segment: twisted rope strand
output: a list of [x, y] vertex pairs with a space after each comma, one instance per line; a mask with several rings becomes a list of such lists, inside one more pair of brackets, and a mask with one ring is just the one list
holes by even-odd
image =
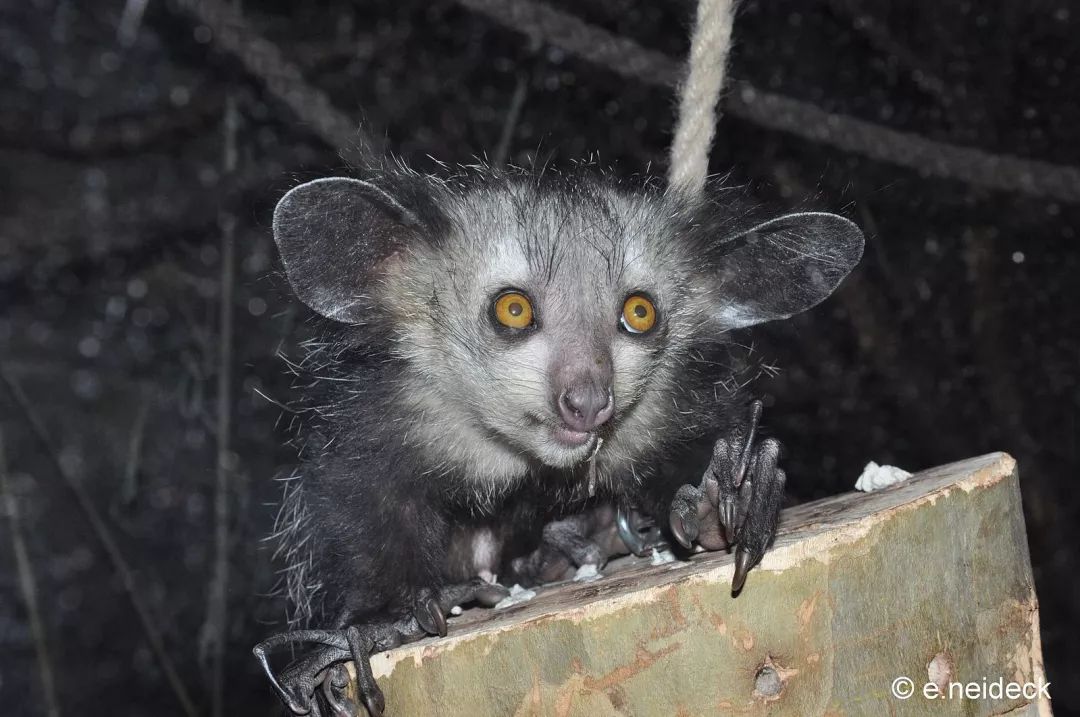
[[672, 144], [668, 179], [669, 187], [678, 188], [696, 195], [703, 191], [708, 171], [708, 161], [718, 119], [716, 109], [723, 86], [734, 21], [734, 0], [699, 0], [688, 62], [688, 77], [681, 87], [677, 126]]

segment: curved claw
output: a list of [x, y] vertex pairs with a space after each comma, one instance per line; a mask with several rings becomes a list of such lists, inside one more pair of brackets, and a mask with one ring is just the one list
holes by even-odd
[[710, 507], [709, 503], [710, 499], [708, 493], [705, 489], [687, 484], [679, 488], [675, 495], [671, 505], [668, 521], [671, 532], [676, 541], [686, 549], [691, 549], [694, 543], [699, 537], [702, 529], [701, 522], [703, 516], [708, 514]]
[[736, 595], [743, 589], [747, 574], [755, 562], [749, 553], [741, 547], [737, 549], [735, 559], [735, 568], [732, 583], [732, 596]]
[[697, 535], [697, 531], [690, 528], [687, 524], [683, 516], [673, 512], [670, 517], [670, 528], [673, 536], [682, 547], [688, 549], [692, 548], [693, 542]]
[[633, 526], [630, 513], [631, 512], [621, 505], [617, 511], [616, 524], [619, 537], [624, 543], [629, 551], [633, 554], [638, 556], [643, 555], [647, 547], [636, 528]]
[[729, 546], [736, 542], [736, 507], [734, 499], [730, 497], [725, 497], [720, 500], [718, 508], [720, 523], [724, 530], [724, 536]]
[[348, 686], [348, 673], [343, 663], [339, 663], [329, 667], [323, 678], [322, 685], [322, 690], [325, 701], [330, 710], [333, 717], [355, 717], [357, 711], [355, 705], [340, 693]]
[[786, 475], [778, 466], [781, 449], [779, 442], [772, 438], [759, 439], [758, 428], [764, 404], [758, 399], [749, 404], [749, 423], [714, 442], [712, 458], [699, 487], [684, 485], [677, 491], [673, 501], [669, 520], [674, 539], [687, 549], [695, 542], [709, 550], [735, 547], [735, 562], [731, 593], [736, 596], [744, 587], [748, 572], [758, 563], [775, 536]]
[[446, 618], [442, 609], [434, 597], [428, 597], [421, 600], [415, 613], [415, 617], [420, 625], [427, 633], [444, 637], [447, 635], [448, 628]]
[[445, 616], [453, 607], [470, 602], [475, 601], [486, 607], [492, 607], [510, 594], [508, 589], [498, 583], [489, 583], [480, 578], [476, 578], [468, 582], [443, 587], [439, 592], [437, 604]]
[[383, 717], [383, 711], [385, 708], [385, 701], [381, 694], [373, 695], [365, 695], [361, 698], [370, 717]]
[[492, 607], [509, 595], [509, 590], [503, 586], [496, 583], [485, 583], [478, 587], [475, 592], [475, 600], [485, 607]]
[[369, 637], [365, 636], [357, 626], [350, 626], [346, 631], [346, 636], [352, 656], [357, 675], [357, 687], [362, 701], [371, 717], [382, 717], [385, 706], [385, 699], [372, 674], [370, 664], [370, 656], [374, 647]]
[[[253, 652], [276, 693], [292, 714], [300, 716], [312, 714], [314, 703], [311, 698], [315, 688], [314, 676], [334, 662], [344, 659], [342, 651], [347, 646], [341, 634], [332, 631], [318, 630], [300, 630], [272, 636], [254, 646]], [[287, 689], [277, 677], [270, 665], [267, 656], [269, 651], [296, 642], [314, 642], [324, 645], [324, 648], [300, 663], [300, 667], [295, 672], [292, 667], [285, 669], [288, 674], [308, 675], [304, 693], [299, 695], [293, 690]]]
[[[308, 698], [299, 699], [289, 691], [278, 684], [274, 684], [275, 690], [282, 701], [290, 712], [298, 717], [302, 717], [311, 714], [315, 702]], [[276, 678], [271, 678], [272, 684], [277, 682]]]

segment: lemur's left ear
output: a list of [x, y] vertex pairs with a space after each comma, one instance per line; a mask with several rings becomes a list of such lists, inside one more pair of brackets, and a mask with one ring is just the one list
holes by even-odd
[[787, 318], [812, 308], [830, 295], [860, 260], [864, 244], [863, 234], [855, 224], [843, 217], [826, 213], [807, 212], [786, 215], [757, 225], [726, 240], [719, 247], [713, 263], [713, 281], [717, 281], [714, 317], [722, 330], [735, 329], [774, 320]]
[[293, 188], [279, 202], [274, 212], [273, 231], [289, 281], [298, 298], [321, 315], [340, 322], [359, 323], [365, 316], [364, 306], [373, 285], [385, 271], [390, 258], [405, 248], [417, 229], [417, 219], [395, 197], [375, 184], [351, 178], [335, 177], [311, 181]]

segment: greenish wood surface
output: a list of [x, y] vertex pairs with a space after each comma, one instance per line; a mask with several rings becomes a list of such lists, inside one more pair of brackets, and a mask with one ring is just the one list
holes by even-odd
[[[908, 482], [871, 494], [847, 494], [786, 510], [777, 542], [737, 599], [730, 596], [731, 556], [702, 553], [689, 562], [656, 566], [634, 559], [610, 566], [602, 580], [547, 587], [532, 601], [501, 611], [472, 610], [455, 619], [448, 638], [418, 642], [372, 658], [373, 668], [386, 695], [389, 716], [608, 715], [766, 715], [1050, 714], [1049, 700], [953, 697], [929, 700], [921, 694], [932, 662], [955, 682], [1045, 682], [1039, 638], [1038, 611], [1026, 541], [1015, 461], [1005, 454], [992, 454], [919, 473]], [[765, 696], [754, 687], [765, 664], [782, 678], [779, 695]], [[894, 679], [910, 677], [917, 693], [904, 701], [890, 694]]]

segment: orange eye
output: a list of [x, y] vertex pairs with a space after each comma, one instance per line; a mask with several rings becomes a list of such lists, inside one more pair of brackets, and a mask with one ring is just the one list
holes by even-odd
[[533, 321], [533, 311], [530, 301], [524, 294], [517, 292], [507, 292], [497, 298], [494, 305], [495, 316], [499, 323], [509, 328], [522, 329], [529, 327]]
[[627, 298], [624, 304], [620, 323], [629, 332], [633, 334], [644, 334], [653, 328], [656, 322], [656, 313], [655, 308], [651, 301], [642, 294], [634, 294]]

